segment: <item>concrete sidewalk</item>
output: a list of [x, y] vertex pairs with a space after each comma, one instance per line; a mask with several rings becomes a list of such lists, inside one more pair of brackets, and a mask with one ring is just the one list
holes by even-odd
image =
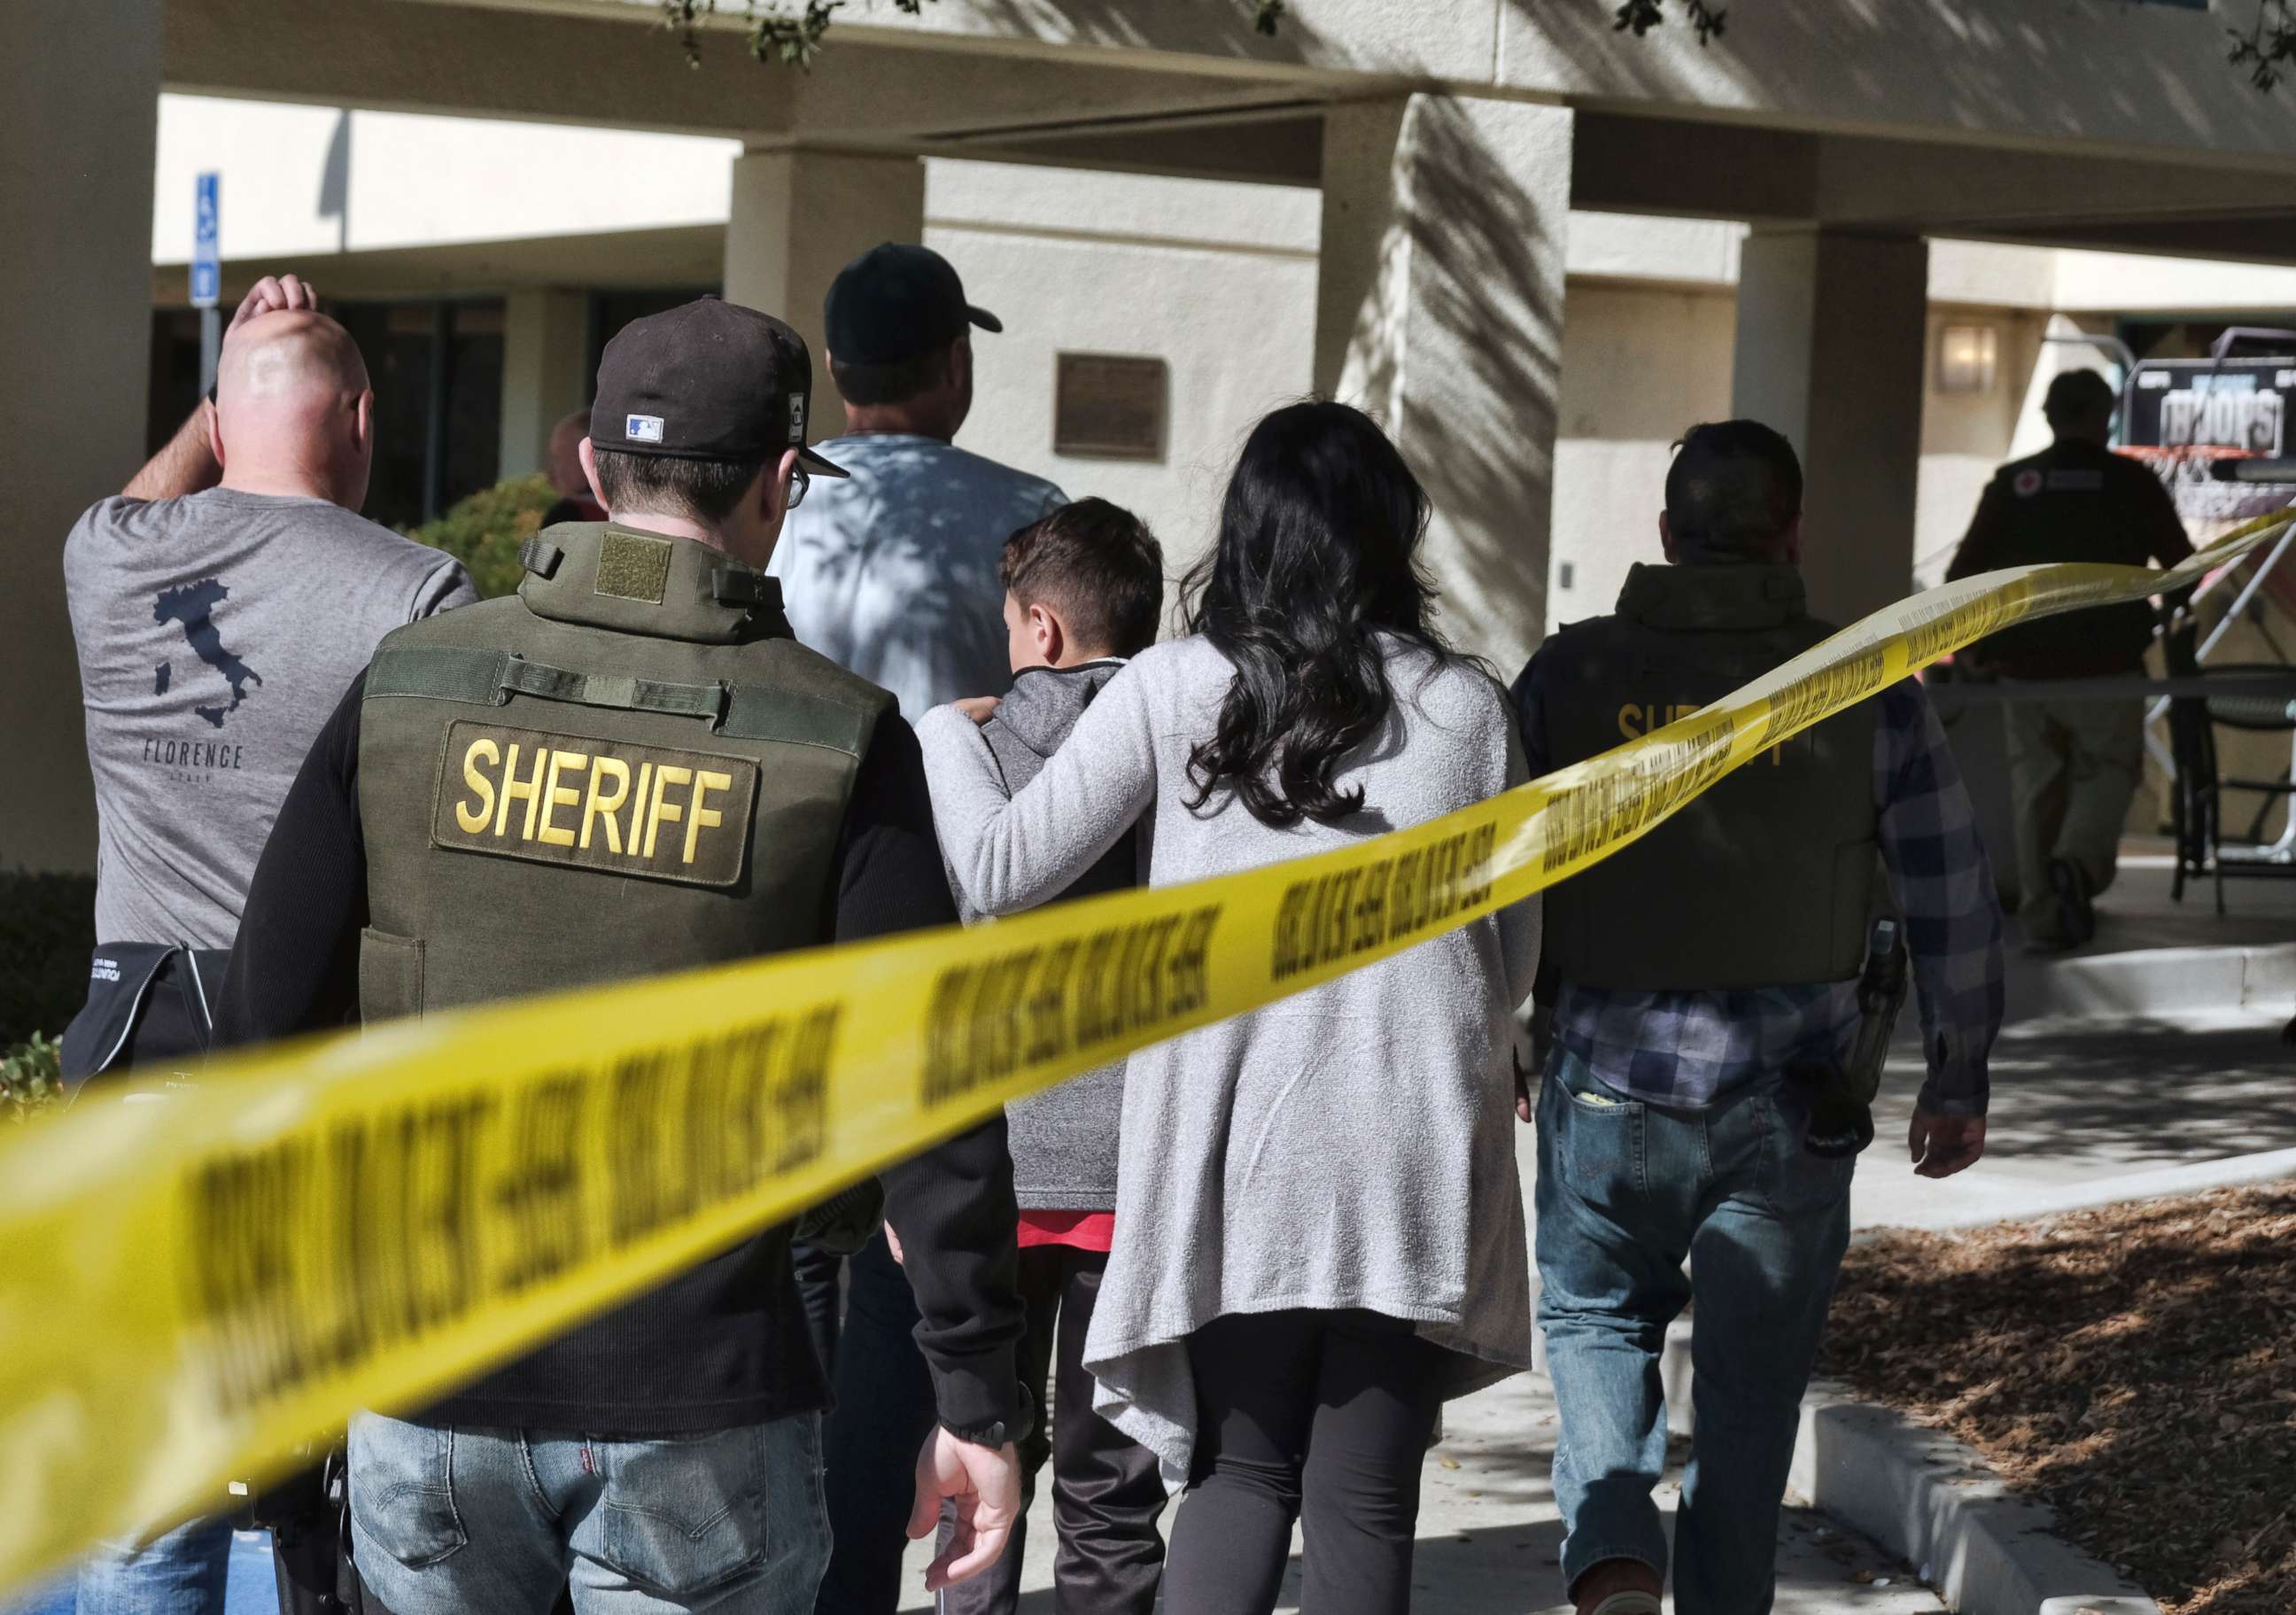
[[[1567, 1615], [1558, 1562], [1562, 1530], [1548, 1483], [1556, 1423], [1551, 1391], [1544, 1376], [1523, 1375], [1448, 1406], [1446, 1439], [1430, 1456], [1424, 1473], [1414, 1578], [1414, 1607], [1440, 1615]], [[1945, 1606], [1911, 1574], [1859, 1537], [1806, 1510], [1793, 1508], [1782, 1521], [1779, 1547], [1781, 1615], [1941, 1615]], [[1021, 1615], [1052, 1615], [1052, 1528], [1048, 1498], [1040, 1493], [1030, 1516]], [[1297, 1534], [1279, 1611], [1298, 1611], [1300, 1544]], [[904, 1572], [909, 1588], [921, 1589], [928, 1553], [914, 1545]], [[1677, 1466], [1658, 1497], [1670, 1525], [1679, 1478]], [[931, 1612], [933, 1604], [919, 1590], [902, 1609]]]
[[2010, 1027], [1995, 1050], [1987, 1157], [1971, 1171], [1942, 1183], [1916, 1178], [1907, 1168], [1905, 1140], [1923, 1076], [1918, 1043], [1904, 1043], [1892, 1061], [1875, 1113], [1876, 1144], [1860, 1161], [1852, 1199], [1854, 1226], [1931, 1226], [2018, 1216], [2049, 1192], [2164, 1168], [2296, 1148], [2296, 1050], [2281, 1042], [2282, 1012], [2200, 1013], [2116, 1021], [2038, 1021]]

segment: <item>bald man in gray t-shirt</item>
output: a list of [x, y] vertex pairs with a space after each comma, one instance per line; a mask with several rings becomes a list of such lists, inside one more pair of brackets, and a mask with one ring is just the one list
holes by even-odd
[[[91, 507], [65, 540], [64, 564], [99, 816], [95, 954], [88, 1003], [64, 1038], [66, 1077], [79, 1080], [110, 1068], [172, 1069], [207, 1046], [207, 993], [238, 930], [244, 896], [269, 828], [315, 737], [385, 633], [476, 595], [455, 560], [358, 517], [373, 460], [373, 396], [359, 351], [305, 284], [290, 276], [260, 281], [236, 314], [223, 343], [216, 404], [201, 403], [174, 439], [117, 496]], [[89, 1615], [140, 1615], [168, 1588], [167, 1609], [220, 1614], [232, 1536], [226, 1521], [183, 1524], [144, 1546], [125, 1542], [99, 1548], [81, 1571], [77, 1604]]]
[[[195, 415], [199, 441], [176, 443], [121, 495], [90, 508], [66, 539], [64, 562], [100, 819], [96, 926], [99, 940], [230, 947], [246, 886], [277, 808], [317, 732], [384, 633], [476, 595], [456, 561], [357, 516], [372, 454], [371, 395], [357, 348], [335, 322], [299, 307], [241, 314], [226, 343], [215, 430]], [[216, 474], [200, 475], [201, 449]]]

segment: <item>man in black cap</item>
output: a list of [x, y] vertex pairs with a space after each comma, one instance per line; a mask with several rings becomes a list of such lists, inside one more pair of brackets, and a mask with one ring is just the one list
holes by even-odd
[[[583, 463], [609, 521], [552, 527], [527, 545], [520, 593], [390, 635], [320, 736], [284, 804], [257, 872], [220, 1000], [219, 1040], [243, 1043], [954, 922], [915, 739], [887, 694], [796, 644], [763, 566], [809, 482], [844, 472], [806, 444], [811, 360], [793, 330], [759, 313], [706, 299], [633, 324], [606, 348]], [[545, 1610], [562, 1587], [580, 1611], [808, 1611], [830, 1545], [821, 1504], [820, 1410], [828, 1396], [791, 1275], [787, 1229], [763, 1232], [405, 1418], [362, 1414], [348, 1433], [355, 1557], [373, 1603], [391, 1615]], [[938, 1587], [995, 1562], [1018, 1504], [1014, 1439], [1029, 1404], [1015, 1378], [1014, 1200], [1001, 1118], [883, 1174], [891, 1218], [913, 1255], [922, 1346], [939, 1422], [915, 1463], [916, 1511], [929, 1521], [950, 1497], [967, 1525], [928, 1577]], [[658, 1113], [686, 1113], [672, 1092]]]
[[[2006, 567], [2070, 562], [2174, 567], [2194, 553], [2171, 497], [2151, 469], [2108, 447], [2118, 399], [2103, 374], [2086, 369], [2059, 374], [2049, 385], [2043, 409], [2055, 439], [2047, 450], [2003, 466], [1988, 488], [1947, 576], [1951, 580]], [[2143, 705], [2135, 701], [2017, 701], [2006, 712], [2021, 921], [2029, 952], [2060, 952], [2087, 941], [2095, 930], [2093, 898], [2115, 879], [2119, 840], [2143, 769]], [[2009, 628], [1976, 646], [1974, 660], [2008, 679], [2062, 680], [2141, 674], [2155, 622], [2151, 607], [2134, 603], [2051, 618]]]
[[[969, 303], [955, 268], [923, 246], [883, 243], [846, 266], [834, 280], [824, 307], [831, 374], [847, 407], [847, 432], [820, 447], [849, 472], [847, 480], [817, 489], [791, 517], [772, 562], [799, 641], [894, 694], [908, 717], [956, 699], [1004, 693], [1012, 683], [1000, 565], [1005, 538], [1068, 501], [1054, 485], [953, 446], [972, 401], [972, 330], [1001, 331], [996, 316]], [[882, 1236], [851, 1260], [840, 1283], [837, 1259], [800, 1248], [800, 1280], [838, 1391], [827, 1433], [828, 1501], [836, 1548], [820, 1595], [822, 1615], [890, 1615], [898, 1602], [898, 1551], [906, 1522], [899, 1479], [932, 1414], [929, 1375], [912, 1342], [917, 1308], [896, 1258]]]
[[998, 567], [1004, 538], [1068, 500], [1056, 485], [953, 446], [973, 403], [972, 330], [1002, 331], [997, 317], [969, 303], [955, 267], [924, 246], [885, 243], [847, 266], [834, 280], [824, 307], [830, 373], [847, 409], [846, 432], [821, 447], [849, 471], [849, 481], [819, 493], [792, 517], [771, 570], [783, 584], [792, 627], [800, 642], [895, 693], [907, 717], [959, 698], [1003, 693], [1011, 682]]

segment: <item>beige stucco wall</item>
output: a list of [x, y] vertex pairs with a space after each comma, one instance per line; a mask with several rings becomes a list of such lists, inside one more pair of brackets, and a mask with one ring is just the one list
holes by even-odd
[[641, 132], [314, 107], [170, 94], [159, 97], [159, 134], [152, 205], [152, 262], [179, 265], [190, 256], [194, 175], [210, 168], [222, 174], [222, 250], [226, 258], [423, 246], [725, 223], [737, 142]]
[[[1730, 406], [1736, 307], [1727, 284], [1660, 286], [1575, 277], [1568, 295], [1561, 435], [1558, 443], [1550, 627], [1609, 609], [1631, 564], [1660, 559], [1655, 523], [1672, 441], [1691, 423], [1727, 414]], [[1938, 581], [1987, 481], [2002, 460], [2031, 447], [2020, 431], [2037, 423], [2039, 394], [2059, 365], [2090, 362], [2088, 350], [2044, 348], [2048, 316], [2031, 308], [1933, 304], [1928, 322], [1929, 356], [1915, 521], [1917, 571], [1924, 583]], [[1935, 346], [1944, 325], [1988, 324], [2000, 332], [1998, 379], [1989, 393], [1956, 396], [1936, 389]]]
[[1671, 444], [1688, 425], [1729, 414], [1735, 304], [1727, 288], [1653, 288], [1573, 281], [1566, 296], [1562, 396], [1556, 461], [1548, 627], [1610, 611], [1631, 564], [1660, 560], [1657, 520]]
[[[1877, 129], [2035, 143], [2079, 141], [2175, 154], [2237, 155], [2286, 171], [2296, 143], [2296, 101], [2251, 93], [2225, 58], [2225, 13], [2102, 0], [1964, 0], [1954, 4], [1883, 4], [1875, 0], [1784, 0], [1731, 12], [1728, 32], [1703, 46], [1678, 15], [1639, 41], [1613, 29], [1612, 5], [1534, 0], [1451, 0], [1407, 6], [1394, 0], [1291, 0], [1273, 36], [1256, 34], [1245, 4], [1110, 4], [1103, 0], [944, 0], [904, 12], [890, 0], [863, 0], [840, 14], [849, 36], [942, 36], [985, 51], [1050, 57], [1088, 54], [1256, 76], [1326, 81], [1347, 74], [1376, 73], [1608, 102], [1750, 114], [1813, 127]], [[603, 7], [654, 9], [652, 0], [490, 0], [594, 13]]]
[[[1916, 508], [1915, 557], [1916, 579], [1925, 586], [1939, 582], [1986, 484], [2010, 451], [2027, 404], [2030, 381], [2042, 357], [2046, 316], [2033, 310], [1933, 304], [1928, 320], [1923, 447]], [[1987, 393], [1958, 394], [1941, 391], [1937, 385], [1939, 340], [1946, 327], [1964, 324], [1990, 326], [1997, 332], [1998, 370], [1994, 388]]]
[[[1174, 576], [1201, 554], [1213, 529], [1226, 473], [1245, 434], [1262, 413], [1308, 390], [1312, 358], [1318, 217], [1315, 193], [1271, 187], [935, 161], [928, 166], [926, 242], [957, 265], [970, 297], [1004, 321], [1004, 333], [975, 336], [977, 403], [959, 445], [1053, 479], [1072, 496], [1095, 494], [1137, 510], [1157, 529]], [[1169, 367], [1167, 446], [1156, 462], [1065, 456], [1054, 453], [1054, 365], [1060, 350], [1164, 357]]]

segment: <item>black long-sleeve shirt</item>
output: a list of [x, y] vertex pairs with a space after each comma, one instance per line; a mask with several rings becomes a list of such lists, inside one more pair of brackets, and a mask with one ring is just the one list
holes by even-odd
[[[447, 1398], [426, 1416], [463, 1425], [576, 1428], [607, 1436], [656, 1437], [757, 1422], [824, 1406], [828, 1398], [790, 1270], [786, 1230], [771, 1231], [725, 1252]], [[357, 787], [363, 675], [321, 732], [286, 799], [257, 868], [217, 1007], [217, 1044], [233, 1047], [357, 1021], [359, 936], [368, 919], [367, 868]], [[972, 1428], [1018, 1416], [1014, 1345], [1022, 1328], [1015, 1283], [1015, 1203], [1002, 1116], [882, 1174], [922, 1316], [917, 1340], [933, 1373], [941, 1418]], [[920, 750], [909, 725], [891, 715], [880, 723], [858, 771], [840, 845], [832, 941], [852, 941], [955, 922], [933, 824]]]

